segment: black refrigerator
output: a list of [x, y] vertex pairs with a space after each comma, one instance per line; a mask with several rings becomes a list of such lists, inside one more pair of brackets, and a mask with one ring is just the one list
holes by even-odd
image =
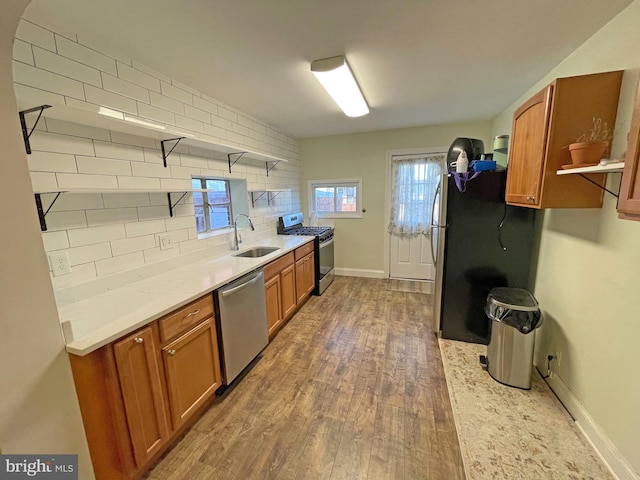
[[461, 192], [456, 184], [454, 174], [443, 179], [447, 183], [446, 194], [446, 217], [439, 223], [446, 228], [441, 279], [440, 299], [436, 298], [436, 305], [440, 305], [440, 329], [443, 338], [488, 345], [490, 330], [490, 321], [483, 312], [488, 292], [495, 287], [514, 287], [527, 289], [535, 234], [535, 209], [505, 205], [506, 170], [482, 172], [475, 178], [468, 181]]

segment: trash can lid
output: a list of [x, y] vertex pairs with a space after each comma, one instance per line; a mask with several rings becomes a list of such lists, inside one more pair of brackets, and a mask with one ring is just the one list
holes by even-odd
[[490, 290], [490, 291], [487, 301], [506, 308], [522, 311], [539, 311], [539, 306], [537, 300], [527, 290], [516, 288], [498, 287]]

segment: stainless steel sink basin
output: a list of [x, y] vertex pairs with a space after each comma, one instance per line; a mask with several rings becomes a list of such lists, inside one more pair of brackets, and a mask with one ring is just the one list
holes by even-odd
[[279, 250], [279, 247], [266, 247], [258, 246], [260, 247], [255, 247], [239, 253], [232, 255], [236, 257], [241, 257], [256, 258], [264, 256], [277, 250]]

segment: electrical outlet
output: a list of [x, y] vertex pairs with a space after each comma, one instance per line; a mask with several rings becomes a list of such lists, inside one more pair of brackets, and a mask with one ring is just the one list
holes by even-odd
[[159, 238], [160, 249], [163, 250], [173, 249], [174, 245], [173, 241], [172, 234], [168, 233], [164, 234], [160, 234], [158, 238]]
[[52, 270], [53, 276], [58, 276], [70, 274], [72, 270], [67, 252], [62, 252], [60, 253], [54, 253], [49, 255], [49, 262]]

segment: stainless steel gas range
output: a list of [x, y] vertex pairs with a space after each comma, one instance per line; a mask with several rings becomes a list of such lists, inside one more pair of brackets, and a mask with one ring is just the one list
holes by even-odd
[[312, 293], [320, 296], [333, 280], [334, 276], [334, 229], [330, 227], [303, 226], [303, 215], [300, 211], [296, 213], [288, 214], [278, 218], [277, 233], [283, 235], [304, 235], [315, 236], [314, 246], [315, 268], [315, 287]]

